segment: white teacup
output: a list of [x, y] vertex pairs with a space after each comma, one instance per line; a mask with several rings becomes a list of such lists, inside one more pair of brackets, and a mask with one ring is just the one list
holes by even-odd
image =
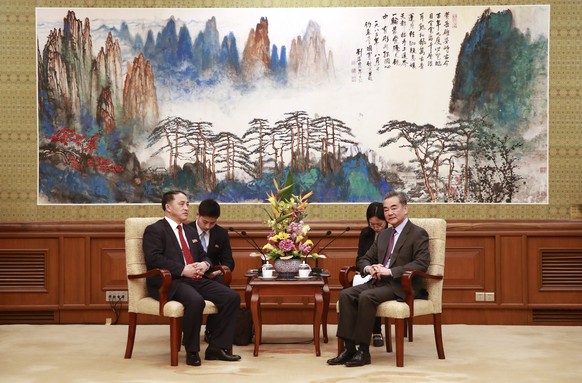
[[273, 276], [273, 270], [271, 269], [264, 269], [266, 270], [262, 270], [262, 277], [267, 278], [272, 278]]
[[305, 278], [309, 277], [311, 270], [312, 269], [300, 269], [298, 272], [299, 277], [301, 278]]

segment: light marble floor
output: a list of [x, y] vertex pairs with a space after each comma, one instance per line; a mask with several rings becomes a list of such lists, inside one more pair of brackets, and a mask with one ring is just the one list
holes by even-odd
[[385, 348], [371, 348], [372, 364], [364, 367], [327, 366], [326, 360], [336, 355], [335, 325], [329, 325], [330, 342], [326, 344], [322, 343], [322, 356], [315, 357], [310, 325], [265, 325], [263, 339], [258, 358], [252, 356], [253, 346], [236, 346], [234, 351], [242, 356], [241, 362], [202, 361], [201, 367], [186, 366], [184, 351], [180, 352], [179, 367], [169, 366], [169, 327], [160, 325], [139, 325], [132, 359], [127, 360], [123, 358], [127, 333], [127, 325], [1, 325], [0, 330], [0, 382], [73, 382], [78, 383], [105, 382], [208, 382], [212, 380], [230, 382], [271, 382], [276, 383], [299, 382], [303, 383], [376, 382], [578, 382], [582, 374], [582, 327], [568, 326], [488, 326], [444, 325], [443, 331], [446, 360], [437, 359], [431, 326], [415, 325], [415, 342], [405, 342], [404, 368], [395, 367], [394, 353], [385, 353]]

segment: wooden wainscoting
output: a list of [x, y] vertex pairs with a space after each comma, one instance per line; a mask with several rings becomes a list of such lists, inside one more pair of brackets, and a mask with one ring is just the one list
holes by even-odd
[[[553, 324], [582, 325], [582, 221], [479, 221], [457, 220], [447, 222], [447, 237], [444, 294], [444, 322], [471, 324]], [[0, 223], [0, 323], [104, 323], [114, 313], [105, 299], [107, 290], [127, 290], [125, 264], [123, 222], [72, 223], [68, 222], [46, 223]], [[340, 288], [337, 270], [354, 262], [360, 228], [364, 225], [364, 221], [340, 222], [310, 222], [312, 239], [323, 247], [348, 227], [352, 228], [336, 240], [324, 251], [328, 257], [318, 265], [330, 271], [331, 306], [328, 315], [330, 324], [336, 321], [335, 306]], [[246, 285], [245, 270], [260, 267], [260, 259], [249, 257], [255, 242], [262, 246], [268, 233], [263, 224], [249, 222], [221, 222], [224, 227], [234, 227], [239, 232], [246, 231], [248, 239], [231, 232], [231, 242], [236, 263], [231, 286], [243, 296]], [[263, 318], [265, 323], [311, 323], [313, 302], [305, 298], [270, 298], [263, 301]], [[122, 305], [119, 323], [127, 323], [126, 305]]]

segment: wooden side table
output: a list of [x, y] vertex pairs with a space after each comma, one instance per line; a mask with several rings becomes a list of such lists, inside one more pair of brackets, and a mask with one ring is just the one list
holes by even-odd
[[313, 297], [315, 303], [313, 323], [313, 332], [316, 356], [320, 356], [320, 326], [323, 325], [324, 344], [328, 342], [327, 331], [327, 314], [329, 309], [330, 293], [328, 285], [328, 281], [329, 273], [324, 272], [317, 276], [312, 277], [308, 279], [262, 279], [255, 273], [248, 272], [244, 275], [247, 277], [247, 285], [245, 295], [246, 306], [251, 309], [253, 319], [254, 331], [254, 356], [258, 356], [262, 333], [262, 322], [260, 306], [261, 297], [282, 297], [286, 296], [301, 297]]

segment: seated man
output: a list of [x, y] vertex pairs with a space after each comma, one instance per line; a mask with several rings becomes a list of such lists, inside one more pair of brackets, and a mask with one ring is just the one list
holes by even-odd
[[[391, 192], [384, 197], [383, 204], [385, 218], [392, 227], [380, 232], [377, 239], [363, 257], [359, 258], [356, 265], [362, 275], [371, 275], [371, 280], [363, 284], [347, 288], [341, 291], [339, 299], [339, 317], [337, 331], [337, 336], [344, 340], [344, 348], [339, 355], [326, 362], [331, 365], [338, 365], [343, 364], [349, 367], [363, 366], [371, 363], [369, 346], [375, 320], [377, 306], [381, 303], [390, 300], [400, 299], [404, 300], [405, 296], [400, 279], [406, 270], [417, 270], [426, 271], [430, 263], [429, 244], [429, 236], [425, 230], [413, 224], [407, 217], [408, 210], [406, 197], [403, 193]], [[417, 294], [420, 290], [420, 280], [416, 279], [413, 283], [413, 288]]]
[[[217, 224], [218, 219], [220, 216], [220, 205], [214, 199], [205, 199], [199, 204], [196, 216], [196, 220], [190, 224], [196, 231], [196, 238], [200, 243], [207, 256], [210, 260], [212, 265], [223, 265], [228, 267], [234, 272], [235, 264], [229, 239], [228, 231]], [[207, 319], [205, 334], [205, 340], [208, 342], [215, 327], [215, 315], [210, 315]], [[220, 269], [207, 274], [208, 277], [217, 281], [221, 282], [223, 278]]]
[[[379, 233], [388, 227], [388, 224], [385, 217], [382, 202], [371, 202], [366, 211], [366, 217], [368, 226], [361, 230], [358, 242], [358, 248], [356, 260], [356, 265], [359, 258], [363, 257], [377, 238]], [[384, 341], [381, 329], [382, 324], [381, 317], [377, 317], [374, 323], [374, 326], [372, 338], [372, 344], [376, 347], [380, 347], [384, 346]], [[371, 274], [363, 277], [360, 274], [356, 274], [353, 279], [353, 285], [357, 285], [365, 283], [371, 279]]]
[[[180, 191], [171, 191], [164, 194], [162, 200], [162, 207], [164, 211], [164, 218], [146, 228], [143, 237], [143, 247], [147, 269], [160, 268], [169, 270], [172, 275], [172, 283], [168, 293], [168, 298], [181, 302], [184, 306], [183, 328], [184, 344], [187, 352], [186, 363], [193, 366], [201, 366], [200, 353], [200, 336], [205, 300], [212, 301], [218, 309], [214, 323], [214, 334], [204, 356], [206, 360], [214, 360], [235, 361], [240, 360], [240, 356], [229, 353], [233, 343], [236, 319], [240, 304], [240, 297], [238, 293], [226, 286], [205, 276], [212, 263], [203, 251], [194, 229], [190, 226], [183, 224], [188, 220], [189, 210], [188, 196]], [[157, 276], [147, 279], [148, 291], [152, 297], [159, 298], [158, 290], [161, 285], [161, 277]]]
[[[199, 239], [202, 246], [213, 265], [223, 265], [229, 267], [231, 271], [234, 271], [235, 267], [228, 231], [216, 223], [221, 214], [220, 205], [214, 199], [205, 199], [199, 205], [196, 220], [189, 225], [196, 229], [197, 234], [196, 238]], [[219, 281], [223, 280], [219, 270], [214, 272], [210, 277]]]

